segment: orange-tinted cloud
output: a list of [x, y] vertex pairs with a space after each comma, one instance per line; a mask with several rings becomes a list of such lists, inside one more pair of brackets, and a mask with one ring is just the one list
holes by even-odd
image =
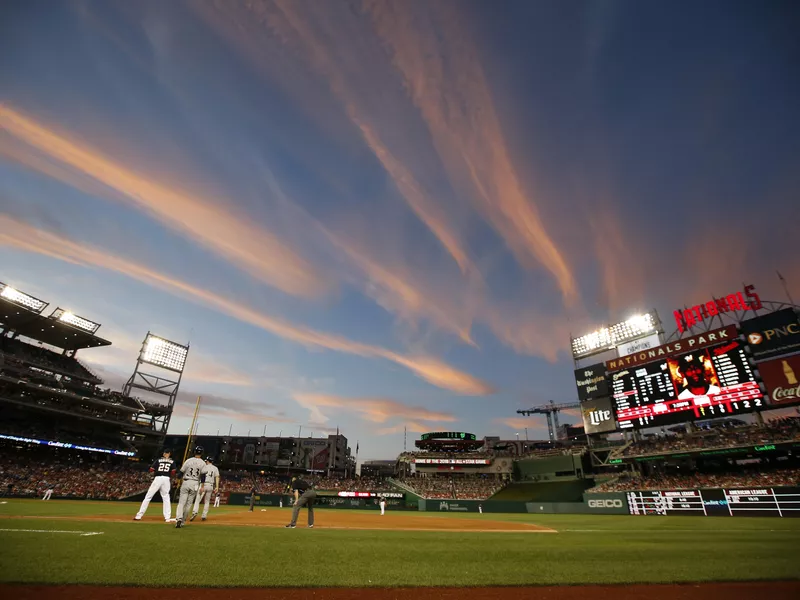
[[[59, 161], [64, 166], [50, 165], [21, 148], [15, 159], [34, 169], [72, 184], [77, 176], [84, 176], [112, 191], [111, 198], [125, 202], [222, 257], [254, 277], [287, 293], [300, 296], [316, 296], [325, 289], [326, 276], [272, 233], [249, 222], [244, 215], [237, 215], [234, 203], [200, 197], [164, 185], [116, 161], [89, 145], [71, 138], [5, 105], [0, 105], [0, 128], [18, 140], [44, 154], [52, 161]], [[5, 146], [2, 153], [14, 155], [13, 148]]]
[[365, 357], [383, 358], [405, 367], [422, 379], [438, 387], [466, 395], [485, 395], [493, 392], [492, 386], [433, 357], [409, 357], [381, 347], [356, 342], [340, 336], [322, 332], [265, 314], [253, 308], [130, 260], [116, 256], [106, 251], [87, 245], [80, 244], [62, 236], [33, 227], [24, 222], [0, 214], [0, 244], [65, 260], [74, 263], [111, 270], [199, 304], [204, 305], [236, 319], [260, 328], [282, 338], [310, 347], [322, 348]]
[[468, 303], [464, 302], [460, 291], [452, 288], [444, 291], [438, 292], [418, 274], [414, 274], [405, 266], [377, 260], [374, 253], [370, 253], [356, 245], [353, 239], [334, 235], [326, 231], [331, 242], [359, 272], [364, 293], [389, 312], [403, 320], [414, 323], [421, 318], [427, 319], [441, 329], [456, 335], [464, 342], [475, 347], [471, 334], [471, 330], [474, 313]]
[[376, 423], [384, 423], [391, 418], [410, 418], [422, 421], [452, 422], [457, 420], [455, 416], [449, 413], [435, 411], [419, 406], [411, 406], [394, 400], [383, 398], [349, 398], [327, 394], [313, 393], [296, 393], [292, 396], [300, 405], [310, 410], [312, 421], [324, 423], [330, 420], [322, 411], [326, 408], [334, 408], [355, 413], [365, 420]]
[[565, 258], [541, 218], [535, 202], [523, 189], [511, 157], [477, 51], [466, 31], [459, 25], [460, 18], [455, 5], [442, 3], [393, 3], [368, 0], [365, 4], [372, 17], [375, 29], [390, 50], [393, 64], [403, 76], [403, 81], [413, 101], [420, 111], [433, 137], [433, 141], [456, 189], [474, 199], [479, 211], [502, 237], [521, 265], [530, 269], [542, 266], [554, 276], [565, 300], [572, 303], [578, 294], [575, 278]]
[[433, 423], [425, 423], [414, 420], [411, 420], [389, 427], [378, 429], [376, 433], [380, 435], [386, 435], [397, 434], [406, 432], [417, 433], [421, 433], [430, 432], [438, 429], [437, 425]]
[[504, 425], [512, 429], [524, 430], [525, 428], [529, 428], [529, 429], [541, 426], [541, 422], [529, 417], [510, 417], [508, 418], [498, 418], [493, 420], [493, 422]]

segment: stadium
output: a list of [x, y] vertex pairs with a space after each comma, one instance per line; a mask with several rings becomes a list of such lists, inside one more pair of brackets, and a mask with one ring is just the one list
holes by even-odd
[[[124, 389], [111, 391], [77, 356], [112, 343], [98, 336], [99, 324], [59, 307], [46, 315], [47, 302], [0, 283], [0, 424], [0, 510], [3, 583], [30, 584], [13, 588], [15, 597], [38, 597], [40, 584], [57, 597], [144, 597], [157, 588], [193, 587], [193, 596], [252, 597], [270, 587], [270, 597], [304, 598], [316, 588], [326, 597], [499, 596], [565, 598], [587, 593], [609, 598], [624, 583], [627, 596], [701, 597], [685, 590], [736, 597], [791, 597], [799, 588], [788, 581], [796, 579], [800, 518], [800, 394], [800, 327], [796, 306], [761, 302], [752, 287], [675, 314], [677, 331], [668, 337], [655, 311], [572, 340], [577, 402], [544, 404], [519, 413], [547, 417], [549, 440], [506, 440], [464, 431], [429, 431], [393, 460], [358, 462], [345, 436], [341, 432], [321, 438], [173, 435], [168, 429], [190, 347], [147, 332]], [[175, 559], [189, 548], [153, 507], [138, 523], [131, 520], [154, 478], [148, 467], [168, 447], [180, 465], [198, 447], [220, 469], [218, 501], [205, 519], [185, 524], [195, 569], [183, 570]], [[293, 507], [292, 477], [312, 482], [318, 510], [314, 531], [284, 531]], [[559, 425], [559, 412], [579, 408], [583, 425]], [[172, 514], [181, 483], [170, 481]], [[715, 581], [714, 587], [681, 586]]]

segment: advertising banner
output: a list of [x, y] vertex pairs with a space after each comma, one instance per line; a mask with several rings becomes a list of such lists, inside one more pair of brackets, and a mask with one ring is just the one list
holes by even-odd
[[621, 344], [617, 346], [618, 357], [623, 357], [628, 355], [658, 347], [660, 344], [660, 339], [658, 333], [654, 333], [644, 338], [637, 340]]
[[604, 363], [600, 363], [574, 370], [579, 400], [582, 401], [600, 397], [605, 397], [610, 396], [608, 382], [606, 378], [606, 371]]
[[752, 352], [753, 358], [757, 361], [792, 353], [800, 352], [800, 324], [797, 313], [791, 307], [766, 315], [741, 322], [741, 329]]
[[611, 399], [607, 397], [585, 401], [581, 403], [581, 412], [584, 425], [584, 429], [587, 434], [593, 434], [614, 431], [618, 428], [615, 418]]
[[785, 357], [766, 361], [757, 365], [769, 397], [769, 403], [773, 405], [785, 406], [800, 403], [800, 353]]
[[627, 500], [625, 493], [585, 493], [583, 503], [589, 513], [612, 514], [629, 514], [629, 510]]

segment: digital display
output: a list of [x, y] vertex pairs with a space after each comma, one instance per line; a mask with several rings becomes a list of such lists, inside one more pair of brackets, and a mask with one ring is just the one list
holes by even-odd
[[800, 517], [800, 488], [762, 488], [756, 489], [667, 490], [627, 492], [627, 497], [630, 514], [635, 515], [732, 516], [755, 516]]
[[476, 435], [471, 433], [459, 432], [434, 432], [422, 434], [421, 441], [437, 439], [452, 439], [472, 441], [476, 441]]
[[694, 420], [714, 418], [759, 410], [765, 406], [763, 397], [741, 344], [735, 340], [715, 347], [703, 349], [637, 366], [617, 372], [612, 376], [612, 391], [614, 407], [620, 429], [654, 427]]

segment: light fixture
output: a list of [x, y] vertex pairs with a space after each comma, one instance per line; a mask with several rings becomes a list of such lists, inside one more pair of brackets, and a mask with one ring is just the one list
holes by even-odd
[[50, 317], [61, 322], [86, 332], [93, 334], [99, 329], [100, 324], [76, 315], [61, 308], [57, 308]]
[[42, 311], [46, 307], [48, 303], [31, 296], [1, 282], [0, 283], [0, 297], [18, 305], [38, 313]]
[[148, 333], [141, 354], [141, 361], [170, 370], [178, 372], [182, 372], [184, 368], [188, 354], [188, 347]]
[[607, 327], [602, 328], [578, 338], [573, 338], [571, 342], [573, 357], [577, 359], [615, 348], [619, 344], [639, 338], [656, 330], [658, 321], [654, 313], [647, 313], [636, 315], [623, 322]]

